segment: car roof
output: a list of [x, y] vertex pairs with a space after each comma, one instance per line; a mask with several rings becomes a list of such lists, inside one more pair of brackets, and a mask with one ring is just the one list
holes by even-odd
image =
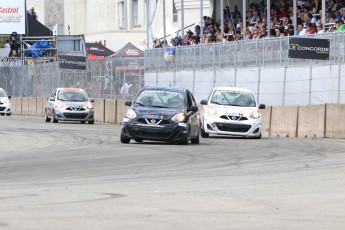
[[55, 89], [58, 91], [67, 91], [78, 92], [79, 91], [84, 92], [84, 90], [80, 88], [66, 87], [63, 87]]
[[238, 91], [247, 92], [251, 92], [252, 94], [252, 91], [248, 89], [237, 87], [214, 87], [213, 91], [219, 90], [230, 91]]
[[165, 86], [147, 86], [143, 89], [154, 90], [158, 90], [173, 91], [185, 93], [188, 90], [184, 88], [175, 87]]

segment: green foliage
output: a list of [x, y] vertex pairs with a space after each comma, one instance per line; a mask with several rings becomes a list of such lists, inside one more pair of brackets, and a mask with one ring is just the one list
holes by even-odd
[[7, 37], [0, 37], [0, 48], [3, 48], [4, 44], [5, 44], [7, 39], [9, 38]]

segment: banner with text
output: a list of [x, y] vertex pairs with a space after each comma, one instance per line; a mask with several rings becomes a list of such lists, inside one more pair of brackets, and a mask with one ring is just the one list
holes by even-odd
[[330, 40], [328, 39], [324, 39], [312, 38], [290, 37], [289, 40], [289, 50], [288, 54], [289, 58], [311, 59], [328, 60], [329, 60], [330, 50]]
[[63, 55], [59, 56], [59, 67], [62, 69], [69, 69], [82, 70], [86, 70], [86, 57], [80, 56], [76, 56]]
[[17, 32], [17, 34], [26, 34], [26, 29], [25, 31], [26, 25], [26, 12], [25, 1], [23, 0], [0, 0], [0, 34], [12, 34], [12, 32]]

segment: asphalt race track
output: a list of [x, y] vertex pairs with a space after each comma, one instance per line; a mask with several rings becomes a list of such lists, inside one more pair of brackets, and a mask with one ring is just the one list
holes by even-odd
[[0, 116], [0, 229], [11, 230], [31, 229], [36, 230], [86, 229], [133, 230], [201, 230], [258, 229], [262, 230], [293, 229], [340, 229], [345, 229], [345, 140], [279, 138], [273, 139], [265, 138], [258, 140], [218, 137], [202, 139], [199, 145], [175, 145], [151, 142], [121, 144], [119, 140], [121, 126], [112, 124], [46, 123], [43, 118], [18, 116]]

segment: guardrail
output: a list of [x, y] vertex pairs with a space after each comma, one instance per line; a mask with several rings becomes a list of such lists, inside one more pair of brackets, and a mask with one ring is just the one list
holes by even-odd
[[[343, 119], [345, 116], [345, 104], [319, 104], [321, 105], [298, 106], [280, 106], [268, 107], [261, 111], [263, 119], [263, 137], [278, 138], [328, 138], [345, 138], [345, 126]], [[94, 105], [95, 113], [95, 121], [104, 123], [121, 124], [123, 116], [127, 110], [128, 106], [125, 106], [124, 100], [102, 99], [95, 99]], [[48, 98], [42, 97], [11, 97], [12, 107], [12, 114], [16, 115], [35, 116], [44, 117], [44, 109]], [[41, 122], [44, 122], [43, 117]]]

